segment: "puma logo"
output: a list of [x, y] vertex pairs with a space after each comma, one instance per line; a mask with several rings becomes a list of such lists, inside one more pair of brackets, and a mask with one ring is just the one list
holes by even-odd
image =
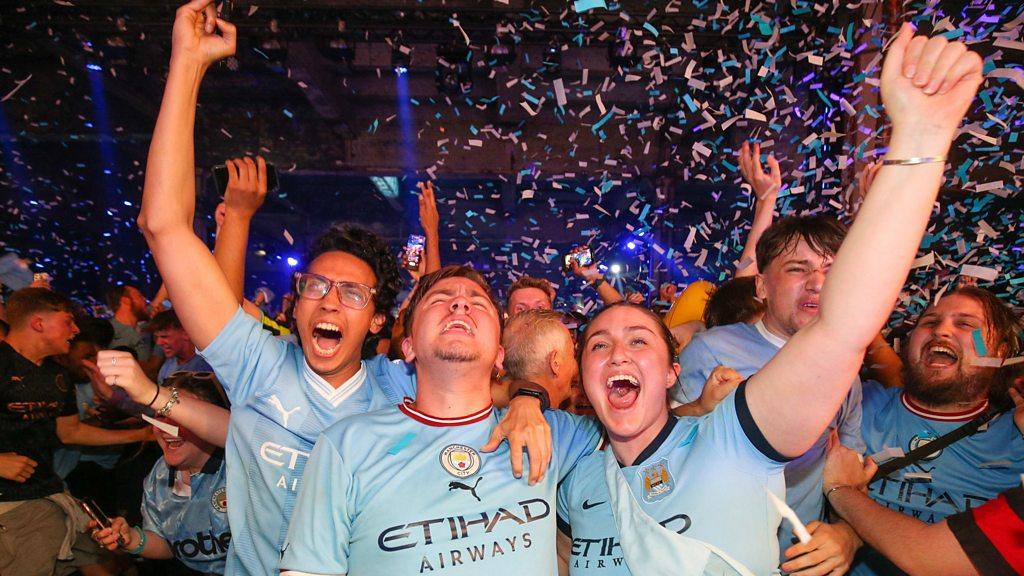
[[456, 490], [456, 489], [469, 491], [473, 497], [475, 497], [478, 501], [482, 501], [477, 494], [476, 489], [479, 483], [483, 476], [477, 477], [476, 481], [472, 487], [464, 483], [457, 481], [453, 481], [449, 482], [449, 491]]
[[283, 425], [287, 428], [289, 419], [292, 414], [301, 410], [301, 406], [298, 406], [290, 410], [286, 410], [280, 400], [276, 395], [272, 395], [269, 399], [268, 403], [276, 408], [280, 413], [283, 421]]

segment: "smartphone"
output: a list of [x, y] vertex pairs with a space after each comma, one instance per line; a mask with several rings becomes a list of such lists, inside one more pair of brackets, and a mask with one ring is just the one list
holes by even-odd
[[593, 263], [593, 258], [591, 250], [587, 247], [581, 247], [574, 252], [573, 256], [581, 267], [591, 266]]
[[[93, 500], [78, 500], [79, 505], [84, 512], [102, 528], [110, 528], [112, 524], [110, 520], [96, 504]], [[119, 545], [124, 546], [125, 542], [123, 536], [118, 535], [118, 541]]]
[[404, 248], [402, 257], [403, 263], [403, 267], [409, 270], [419, 270], [421, 261], [423, 257], [425, 242], [425, 237], [418, 235], [410, 235], [408, 240]]
[[[225, 194], [228, 181], [228, 170], [226, 165], [222, 164], [213, 167], [212, 174], [215, 186], [221, 196]], [[279, 189], [279, 181], [276, 166], [269, 162], [266, 163], [267, 177], [267, 194], [275, 192]]]

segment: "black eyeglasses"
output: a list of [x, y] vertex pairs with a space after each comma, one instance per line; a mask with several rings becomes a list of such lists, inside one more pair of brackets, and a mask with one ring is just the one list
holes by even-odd
[[342, 304], [350, 308], [358, 310], [364, 309], [370, 302], [373, 296], [377, 293], [376, 289], [361, 283], [340, 281], [336, 282], [328, 278], [314, 274], [306, 273], [299, 275], [296, 285], [298, 294], [302, 297], [317, 300], [325, 298], [332, 288], [336, 288]]

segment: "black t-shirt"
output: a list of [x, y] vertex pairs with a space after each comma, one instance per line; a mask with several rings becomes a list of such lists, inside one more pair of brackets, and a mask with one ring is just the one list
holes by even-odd
[[53, 469], [54, 449], [62, 445], [56, 433], [56, 418], [62, 416], [77, 415], [75, 390], [65, 369], [49, 358], [39, 367], [17, 352], [5, 342], [0, 342], [0, 452], [13, 452], [36, 461], [37, 466], [33, 474], [24, 484], [0, 478], [0, 501], [7, 502], [40, 498], [63, 491], [63, 482]]

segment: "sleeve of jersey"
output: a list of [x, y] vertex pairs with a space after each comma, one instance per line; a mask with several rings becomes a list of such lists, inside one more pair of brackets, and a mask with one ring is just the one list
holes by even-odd
[[231, 319], [211, 343], [200, 353], [213, 369], [230, 400], [233, 404], [251, 396], [255, 391], [256, 386], [262, 383], [269, 383], [265, 376], [269, 374], [287, 357], [286, 352], [289, 344], [276, 338], [263, 328], [260, 321], [248, 315], [239, 307]]
[[557, 410], [549, 410], [544, 413], [551, 428], [554, 464], [558, 465], [558, 478], [559, 482], [563, 481], [579, 461], [596, 450], [601, 439], [602, 429], [596, 418], [575, 415]]
[[722, 460], [749, 472], [759, 474], [771, 473], [783, 468], [790, 459], [777, 452], [766, 439], [754, 420], [746, 403], [745, 390], [745, 380], [734, 392], [720, 403], [718, 407], [708, 416], [709, 420], [701, 425], [701, 433], [706, 434], [717, 448], [716, 453], [720, 455]]
[[862, 436], [863, 394], [862, 384], [859, 378], [856, 378], [844, 403], [840, 417], [838, 433], [841, 443], [848, 448], [862, 454], [868, 450]]
[[416, 383], [415, 370], [407, 363], [401, 360], [390, 360], [382, 355], [378, 355], [368, 362], [376, 374], [375, 378], [382, 390], [393, 404], [401, 404], [405, 397], [416, 398]]
[[567, 536], [571, 537], [570, 512], [570, 489], [572, 482], [572, 473], [557, 486], [556, 509], [556, 518], [558, 530]]
[[673, 387], [670, 392], [671, 399], [683, 404], [697, 400], [700, 396], [707, 378], [710, 373], [718, 363], [714, 355], [703, 339], [698, 334], [681, 352], [678, 359], [681, 369], [677, 383]]
[[157, 514], [160, 508], [159, 493], [166, 493], [166, 490], [160, 492], [157, 487], [158, 477], [158, 469], [163, 466], [159, 461], [151, 471], [144, 482], [143, 491], [143, 499], [141, 505], [142, 526], [143, 530], [157, 534], [166, 539], [163, 533], [160, 519]]
[[348, 573], [347, 563], [353, 511], [350, 488], [352, 476], [333, 442], [325, 436], [321, 436], [314, 448], [307, 464], [286, 538], [279, 567], [286, 575], [289, 571], [300, 574], [327, 575], [339, 575]]
[[1024, 489], [1018, 486], [979, 507], [948, 517], [947, 525], [979, 573], [985, 576], [1008, 574], [1024, 574]]

